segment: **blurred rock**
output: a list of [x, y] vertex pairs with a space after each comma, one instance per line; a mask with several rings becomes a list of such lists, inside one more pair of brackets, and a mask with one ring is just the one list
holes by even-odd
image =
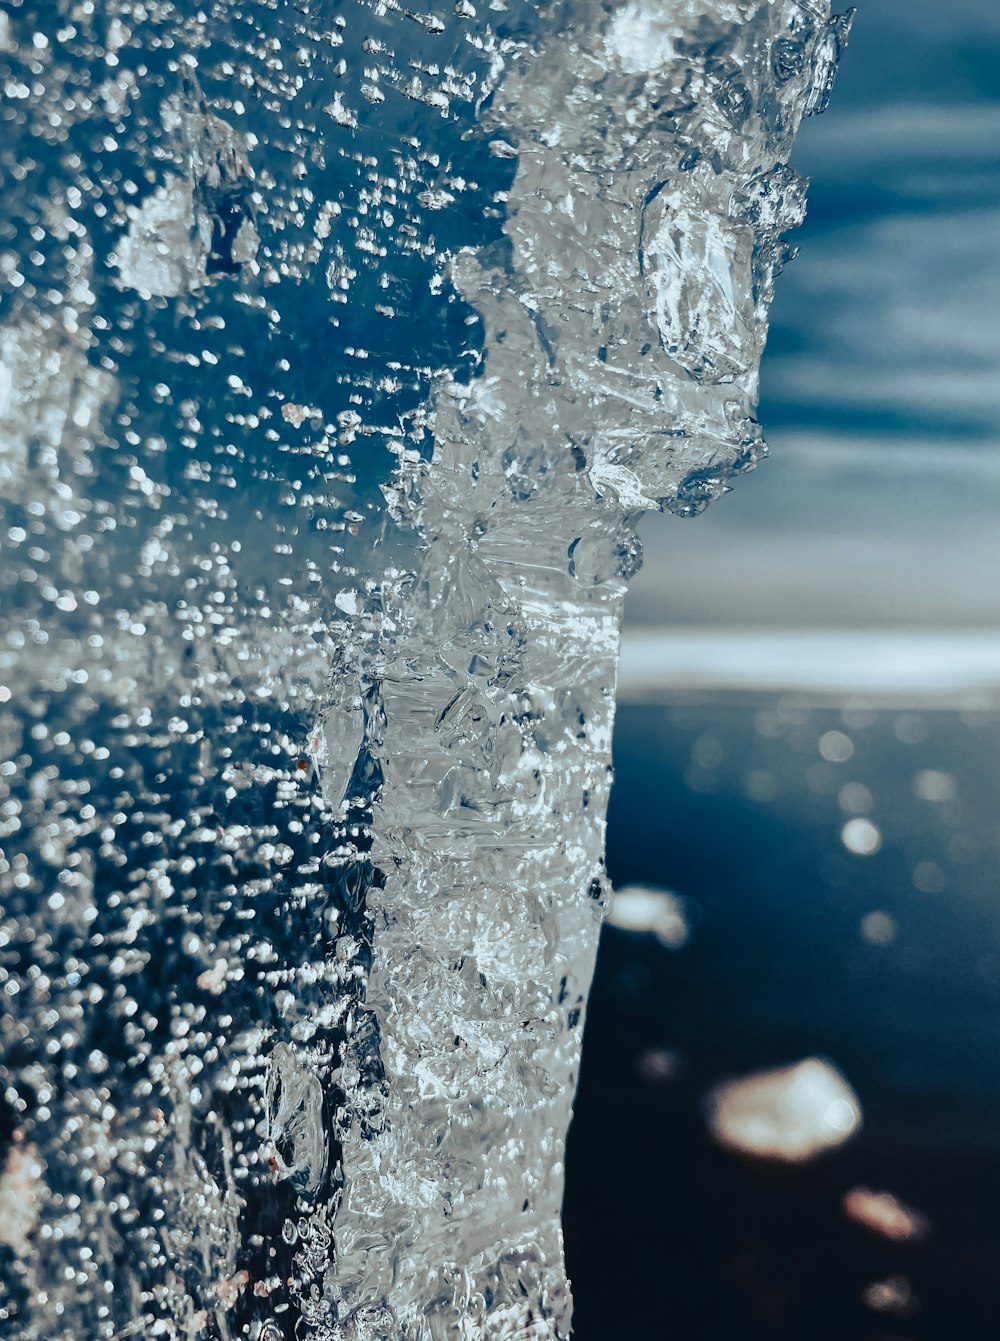
[[722, 1084], [710, 1093], [707, 1110], [709, 1127], [715, 1140], [725, 1148], [754, 1157], [792, 1163], [804, 1162], [849, 1140], [861, 1127], [862, 1113], [859, 1099], [841, 1074], [828, 1063], [813, 1057], [792, 1066], [754, 1074]]

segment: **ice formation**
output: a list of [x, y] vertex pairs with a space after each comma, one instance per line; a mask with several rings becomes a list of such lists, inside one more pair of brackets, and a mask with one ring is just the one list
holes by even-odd
[[571, 1321], [559, 1231], [563, 1151], [605, 890], [602, 855], [622, 594], [640, 559], [632, 522], [648, 507], [693, 516], [763, 454], [753, 410], [773, 279], [791, 252], [782, 234], [802, 217], [805, 184], [786, 163], [801, 115], [823, 108], [848, 25], [817, 0], [538, 5], [512, 0], [407, 9], [395, 1], [58, 4], [13, 6], [2, 20], [0, 467], [4, 498], [0, 674], [0, 976], [3, 985], [0, 1209], [4, 1328], [26, 1341], [132, 1337], [417, 1341], [565, 1337]]

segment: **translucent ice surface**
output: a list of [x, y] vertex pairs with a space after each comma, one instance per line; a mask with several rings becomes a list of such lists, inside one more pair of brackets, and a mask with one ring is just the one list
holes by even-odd
[[622, 595], [641, 558], [632, 523], [645, 508], [693, 516], [763, 455], [754, 409], [771, 290], [804, 207], [804, 183], [786, 163], [801, 116], [824, 105], [848, 25], [817, 0], [538, 5], [510, 0], [407, 9], [392, 0], [57, 4], [12, 4], [2, 20], [0, 518], [0, 982], [3, 988], [0, 1195], [4, 1326], [26, 1341], [132, 1337], [427, 1341], [566, 1337], [571, 1319], [559, 1229], [564, 1145], [605, 892], [602, 858]]

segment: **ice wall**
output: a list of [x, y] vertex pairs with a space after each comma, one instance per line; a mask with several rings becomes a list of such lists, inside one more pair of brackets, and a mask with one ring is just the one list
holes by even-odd
[[104, 5], [15, 6], [0, 27], [6, 93], [0, 274], [7, 289], [0, 343], [3, 594], [0, 664], [3, 1077], [0, 1233], [6, 1326], [27, 1339], [147, 1336], [392, 1341], [566, 1336], [570, 1309], [559, 1234], [563, 1149], [603, 901], [602, 850], [622, 594], [640, 559], [631, 523], [644, 508], [693, 515], [763, 454], [753, 411], [772, 280], [790, 252], [781, 235], [801, 218], [804, 184], [786, 164], [800, 116], [824, 105], [848, 24], [815, 3], [493, 4], [445, 9], [258, 3]]

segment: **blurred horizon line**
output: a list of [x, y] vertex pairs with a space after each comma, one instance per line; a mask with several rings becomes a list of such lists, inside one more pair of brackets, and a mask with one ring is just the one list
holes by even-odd
[[619, 703], [657, 702], [668, 695], [787, 694], [820, 701], [862, 699], [893, 706], [997, 707], [1000, 702], [1000, 634], [976, 628], [946, 630], [842, 628], [711, 628], [681, 625], [657, 629], [642, 628], [623, 634], [618, 686]]

